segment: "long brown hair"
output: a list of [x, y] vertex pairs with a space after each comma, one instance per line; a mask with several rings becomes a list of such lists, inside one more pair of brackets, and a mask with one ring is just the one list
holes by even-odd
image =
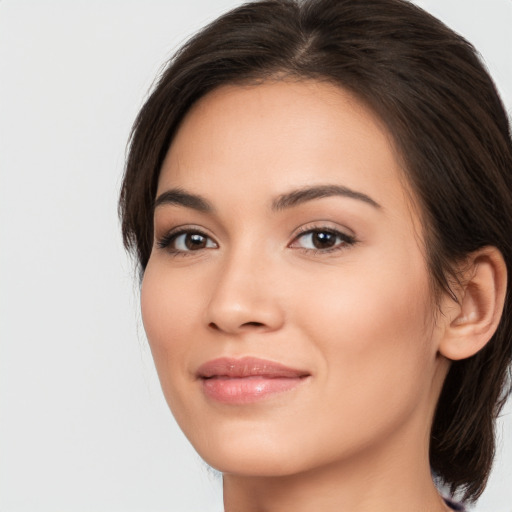
[[[405, 0], [267, 0], [245, 4], [219, 18], [186, 43], [171, 60], [134, 123], [119, 206], [125, 246], [136, 253], [142, 274], [148, 261], [153, 242], [153, 206], [161, 164], [180, 123], [193, 103], [210, 91], [224, 84], [254, 82], [286, 76], [298, 79], [327, 80], [353, 92], [381, 118], [390, 130], [403, 161], [407, 181], [422, 214], [428, 265], [436, 291], [452, 293], [449, 284], [455, 276], [454, 263], [487, 244], [500, 249], [512, 276], [512, 147], [509, 120], [492, 81], [471, 45], [432, 16]], [[443, 387], [431, 431], [430, 456], [432, 470], [453, 492], [460, 491], [468, 501], [477, 499], [485, 487], [495, 452], [494, 423], [509, 393], [512, 350], [510, 283], [503, 316], [494, 336], [484, 349], [469, 359], [453, 362]]]

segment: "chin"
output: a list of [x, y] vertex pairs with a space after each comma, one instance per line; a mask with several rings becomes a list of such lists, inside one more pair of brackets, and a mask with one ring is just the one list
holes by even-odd
[[279, 435], [273, 435], [265, 429], [252, 429], [249, 425], [232, 432], [214, 432], [210, 430], [206, 436], [202, 435], [200, 440], [193, 435], [187, 437], [203, 460], [214, 469], [226, 474], [235, 474], [243, 476], [257, 476], [262, 477], [285, 476], [297, 473], [307, 469], [307, 454], [296, 448], [301, 445], [291, 440], [289, 443], [284, 442], [287, 436]]
[[288, 459], [284, 455], [277, 453], [269, 453], [265, 450], [251, 449], [247, 449], [242, 452], [234, 453], [230, 450], [219, 450], [214, 453], [200, 454], [207, 464], [224, 474], [230, 474], [250, 477], [283, 477], [299, 473], [306, 470]]

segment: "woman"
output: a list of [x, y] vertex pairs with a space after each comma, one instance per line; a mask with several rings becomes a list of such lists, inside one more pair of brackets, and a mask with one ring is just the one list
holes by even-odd
[[444, 511], [462, 507], [440, 497], [434, 479], [467, 502], [475, 501], [485, 487], [494, 455], [494, 421], [506, 398], [512, 346], [507, 274], [512, 263], [512, 146], [507, 116], [491, 80], [468, 43], [425, 12], [403, 0], [273, 0], [243, 5], [213, 22], [178, 51], [139, 114], [134, 127], [120, 202], [125, 245], [137, 253], [142, 277], [141, 303], [144, 324], [166, 399], [178, 423], [203, 459], [223, 473], [225, 511]]

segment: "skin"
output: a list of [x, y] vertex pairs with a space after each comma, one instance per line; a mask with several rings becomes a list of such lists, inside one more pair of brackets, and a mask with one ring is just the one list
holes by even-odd
[[[435, 315], [426, 263], [421, 247], [421, 222], [404, 187], [403, 171], [388, 133], [377, 117], [348, 92], [327, 83], [278, 81], [255, 86], [225, 86], [203, 97], [186, 116], [166, 156], [159, 179], [157, 197], [176, 187], [204, 198], [213, 206], [210, 212], [183, 205], [163, 202], [155, 208], [155, 243], [143, 280], [141, 299], [144, 324], [166, 400], [184, 433], [207, 463], [223, 472], [226, 512], [303, 511], [399, 512], [447, 510], [432, 482], [428, 459], [428, 441], [433, 412], [450, 363], [439, 351], [449, 346], [455, 324], [461, 333], [465, 318], [475, 319], [471, 308], [481, 300], [469, 300], [465, 311], [443, 298], [444, 315]], [[308, 371], [309, 377], [298, 387], [246, 405], [221, 404], [205, 396], [196, 374], [199, 365], [216, 358], [254, 356]], [[316, 198], [273, 212], [271, 202], [292, 190], [323, 185], [345, 186], [375, 202], [339, 195]], [[179, 226], [204, 232], [204, 247], [187, 249], [185, 234], [161, 248], [169, 232]], [[298, 230], [339, 230], [333, 250], [315, 249], [311, 237]]]

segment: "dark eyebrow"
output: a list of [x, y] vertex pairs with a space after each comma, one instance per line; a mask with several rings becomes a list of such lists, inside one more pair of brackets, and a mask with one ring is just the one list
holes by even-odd
[[281, 195], [272, 202], [272, 210], [277, 211], [296, 206], [305, 202], [316, 199], [334, 196], [341, 196], [362, 201], [378, 209], [382, 207], [376, 201], [364, 193], [358, 192], [346, 187], [337, 185], [320, 185], [318, 186], [306, 187]]
[[[362, 201], [376, 208], [382, 208], [379, 204], [366, 194], [358, 192], [343, 186], [335, 185], [321, 185], [298, 189], [279, 196], [272, 202], [272, 211], [278, 211], [296, 206], [308, 201], [316, 199], [334, 196], [342, 196]], [[175, 205], [182, 206], [206, 213], [211, 213], [215, 211], [210, 202], [200, 195], [190, 193], [180, 188], [176, 188], [165, 191], [156, 198], [153, 207], [154, 210], [161, 205]]]
[[178, 205], [194, 209], [202, 212], [209, 213], [214, 211], [213, 207], [206, 199], [199, 195], [189, 193], [183, 190], [184, 189], [175, 188], [166, 191], [159, 195], [154, 202], [153, 210], [162, 205]]

